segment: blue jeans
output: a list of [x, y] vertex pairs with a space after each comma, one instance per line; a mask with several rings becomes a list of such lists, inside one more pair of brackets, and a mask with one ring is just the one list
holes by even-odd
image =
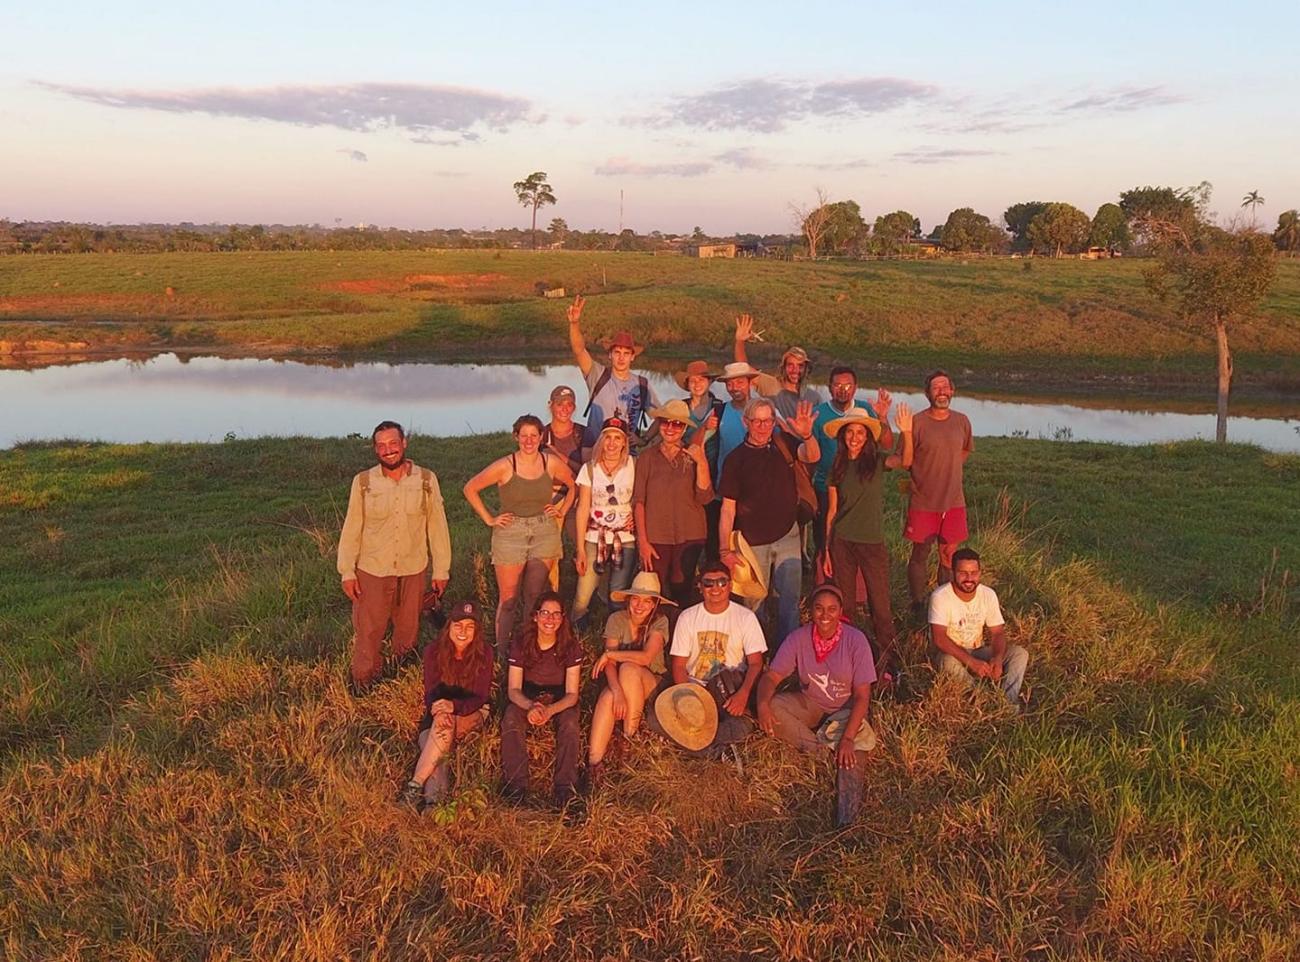
[[[1019, 645], [1008, 644], [1003, 653], [1001, 687], [1008, 700], [1019, 708], [1019, 696], [1029, 659], [1028, 651]], [[976, 679], [961, 661], [950, 655], [939, 652], [936, 666], [941, 676], [953, 677], [967, 687], [971, 687]], [[989, 645], [967, 651], [970, 655], [984, 662], [992, 661], [993, 650]]]
[[[767, 576], [768, 598], [774, 599], [777, 609], [775, 634], [769, 634], [769, 652], [773, 652], [799, 625], [799, 606], [802, 578], [802, 547], [799, 526], [796, 522], [787, 533], [773, 543], [751, 546], [758, 563], [758, 569]], [[747, 599], [745, 604], [757, 613], [766, 599]]]
[[627, 589], [631, 583], [638, 564], [637, 547], [635, 542], [623, 545], [619, 566], [610, 565], [605, 576], [597, 575], [595, 571], [596, 545], [590, 541], [587, 545], [587, 571], [578, 578], [571, 618], [574, 623], [586, 616], [593, 596], [607, 578], [607, 588], [600, 593], [608, 611], [621, 610], [625, 605], [611, 601], [608, 593]]

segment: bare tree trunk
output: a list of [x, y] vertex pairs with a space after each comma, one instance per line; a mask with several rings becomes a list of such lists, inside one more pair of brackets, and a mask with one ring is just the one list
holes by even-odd
[[1215, 328], [1217, 347], [1217, 409], [1216, 442], [1226, 444], [1229, 394], [1233, 372], [1233, 363], [1228, 341], [1226, 322], [1220, 318], [1215, 319]]
[[532, 210], [531, 246], [534, 251], [536, 250], [536, 216], [539, 204], [534, 203]]

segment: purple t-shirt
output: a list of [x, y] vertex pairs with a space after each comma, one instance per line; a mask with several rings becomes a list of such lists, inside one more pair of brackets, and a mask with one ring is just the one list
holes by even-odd
[[815, 704], [829, 713], [839, 710], [848, 702], [855, 686], [874, 683], [877, 678], [872, 653], [866, 636], [852, 625], [844, 624], [840, 641], [824, 662], [817, 662], [812, 641], [814, 627], [811, 623], [802, 626], [787, 636], [771, 663], [771, 670], [780, 675], [787, 675], [796, 670], [803, 693]]

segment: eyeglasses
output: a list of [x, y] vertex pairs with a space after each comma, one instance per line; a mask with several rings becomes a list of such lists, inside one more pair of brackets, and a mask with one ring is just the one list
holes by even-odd
[[727, 577], [720, 576], [709, 578], [702, 578], [700, 581], [701, 586], [705, 588], [715, 588], [724, 587], [730, 583], [731, 579]]
[[540, 610], [537, 614], [537, 618], [542, 619], [559, 619], [563, 618], [563, 611], [556, 611]]
[[761, 427], [775, 424], [775, 419], [770, 417], [766, 418], [754, 418], [748, 419], [748, 423], [752, 425]]

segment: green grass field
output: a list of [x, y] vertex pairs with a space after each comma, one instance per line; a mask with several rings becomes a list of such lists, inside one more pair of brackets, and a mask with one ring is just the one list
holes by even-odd
[[[332, 567], [347, 479], [370, 459], [364, 441], [268, 440], [209, 445], [27, 445], [0, 454], [0, 636], [0, 953], [6, 959], [516, 958], [1290, 960], [1300, 956], [1300, 730], [1298, 458], [1196, 443], [1138, 448], [983, 438], [968, 468], [974, 539], [1008, 614], [1011, 638], [1030, 648], [1035, 711], [1016, 722], [991, 693], [972, 699], [931, 681], [919, 635], [904, 635], [919, 700], [875, 705], [878, 734], [862, 822], [843, 833], [831, 829], [829, 764], [758, 737], [746, 747], [747, 771], [684, 759], [646, 738], [578, 825], [494, 802], [497, 739], [492, 730], [466, 745], [458, 761], [458, 800], [433, 816], [414, 816], [389, 801], [410, 763], [420, 681], [410, 669], [359, 702], [346, 696], [347, 608]], [[456, 551], [453, 591], [488, 600], [487, 534], [457, 493], [463, 478], [506, 446], [505, 435], [412, 443], [412, 455], [441, 473]], [[894, 594], [902, 602], [902, 546], [895, 543]]]
[[[50, 256], [0, 257], [0, 340], [81, 343], [92, 349], [199, 347], [273, 352], [310, 351], [445, 357], [566, 354], [564, 303], [537, 297], [537, 284], [588, 295], [587, 328], [593, 339], [626, 326], [660, 355], [727, 350], [735, 314], [754, 313], [772, 346], [803, 342], [825, 359], [836, 357], [915, 368], [942, 363], [973, 367], [988, 378], [1028, 372], [1058, 383], [1118, 377], [1206, 378], [1214, 346], [1209, 333], [1176, 321], [1143, 287], [1141, 261], [1001, 260], [818, 263], [744, 260], [730, 261], [620, 254], [463, 251], [414, 253], [349, 252]], [[1259, 316], [1235, 325], [1239, 385], [1294, 391], [1300, 380], [1300, 263], [1286, 261]]]

